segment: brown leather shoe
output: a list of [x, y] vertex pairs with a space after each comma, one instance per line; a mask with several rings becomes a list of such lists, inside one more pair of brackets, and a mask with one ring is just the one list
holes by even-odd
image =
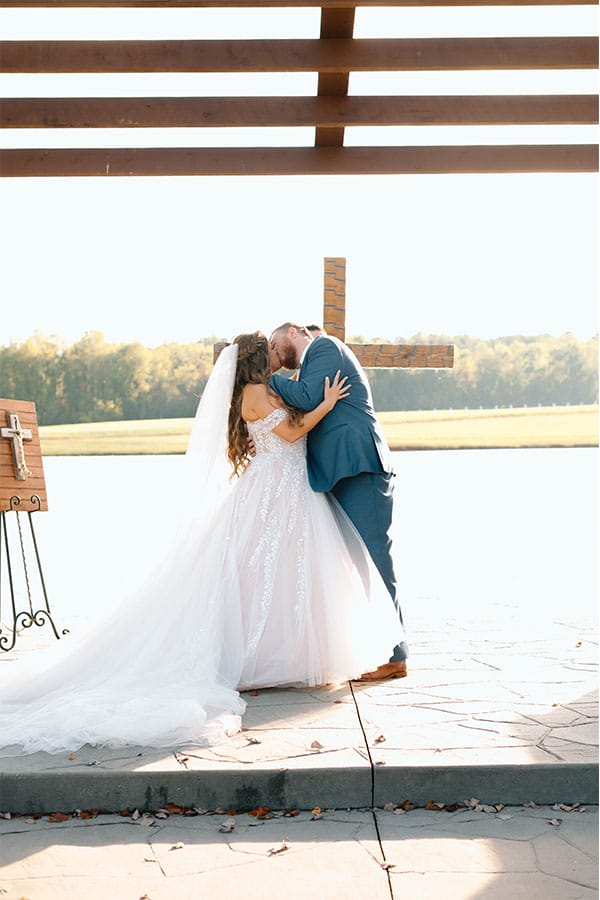
[[359, 678], [354, 680], [360, 682], [373, 682], [391, 679], [406, 677], [408, 673], [406, 660], [395, 662], [390, 662], [380, 665], [376, 670], [362, 674]]

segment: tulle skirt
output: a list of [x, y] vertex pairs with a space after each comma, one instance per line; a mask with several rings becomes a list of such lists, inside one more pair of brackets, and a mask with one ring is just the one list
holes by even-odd
[[239, 729], [245, 706], [240, 690], [281, 685], [312, 686], [351, 678], [386, 661], [403, 634], [392, 601], [357, 532], [334, 499], [310, 490], [305, 465], [291, 453], [287, 459], [256, 458], [219, 504], [184, 523], [173, 546], [133, 595], [126, 597], [109, 620], [98, 626], [67, 658], [31, 679], [18, 676], [0, 692], [0, 747], [18, 748], [25, 753], [72, 751], [84, 745], [167, 747], [218, 742]]

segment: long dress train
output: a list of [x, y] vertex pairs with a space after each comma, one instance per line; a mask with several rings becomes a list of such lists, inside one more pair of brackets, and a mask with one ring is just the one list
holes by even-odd
[[83, 646], [34, 681], [18, 678], [0, 693], [0, 747], [18, 747], [25, 753], [71, 751], [85, 744], [120, 746], [129, 744], [153, 747], [214, 743], [239, 729], [245, 703], [237, 688], [322, 684], [354, 677], [387, 659], [389, 646], [400, 641], [398, 620], [388, 593], [357, 532], [335, 501], [310, 489], [306, 469], [306, 437], [290, 444], [272, 432], [288, 413], [278, 408], [263, 420], [248, 424], [258, 451], [245, 472], [193, 528], [188, 527], [163, 564], [133, 597], [125, 599], [108, 623], [94, 632]]

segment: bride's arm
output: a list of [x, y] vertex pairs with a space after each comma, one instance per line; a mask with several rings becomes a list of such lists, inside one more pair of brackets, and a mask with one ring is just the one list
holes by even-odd
[[288, 442], [294, 442], [315, 427], [335, 405], [340, 400], [347, 396], [350, 390], [350, 385], [345, 384], [346, 376], [340, 379], [340, 370], [338, 370], [331, 385], [328, 377], [325, 378], [324, 391], [324, 399], [316, 408], [304, 414], [300, 423], [294, 425], [288, 418], [275, 428], [273, 432]]

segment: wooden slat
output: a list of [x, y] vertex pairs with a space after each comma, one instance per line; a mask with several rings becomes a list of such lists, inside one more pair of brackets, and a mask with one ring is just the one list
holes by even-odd
[[[235, 7], [243, 8], [278, 7], [321, 7], [329, 9], [352, 6], [377, 7], [426, 7], [463, 6], [467, 7], [490, 6], [556, 6], [597, 5], [597, 0], [235, 0]], [[229, 7], [233, 5], [232, 0], [0, 0], [0, 7], [37, 8], [55, 7], [90, 8], [207, 8]]]
[[309, 126], [330, 129], [341, 126], [413, 125], [552, 124], [598, 124], [598, 95], [589, 95], [417, 96], [290, 97], [272, 98], [257, 97], [75, 98], [0, 98], [0, 128], [85, 128], [164, 127], [268, 127]]
[[342, 257], [325, 257], [324, 262], [324, 279], [323, 326], [328, 334], [341, 340], [345, 341], [345, 308], [346, 286], [346, 259]]
[[0, 43], [0, 55], [3, 73], [134, 72], [305, 72], [344, 73], [350, 71], [389, 71], [593, 68], [598, 66], [598, 39], [593, 37], [507, 38], [352, 39], [164, 41], [5, 41]]
[[346, 345], [353, 351], [363, 366], [367, 368], [373, 367], [382, 368], [452, 368], [454, 363], [454, 345], [392, 345], [358, 344], [350, 343]]
[[544, 172], [598, 172], [598, 146], [589, 144], [570, 145], [371, 147], [252, 148], [18, 149], [0, 150], [0, 173], [3, 177], [66, 176], [245, 175], [354, 174], [398, 174]]

